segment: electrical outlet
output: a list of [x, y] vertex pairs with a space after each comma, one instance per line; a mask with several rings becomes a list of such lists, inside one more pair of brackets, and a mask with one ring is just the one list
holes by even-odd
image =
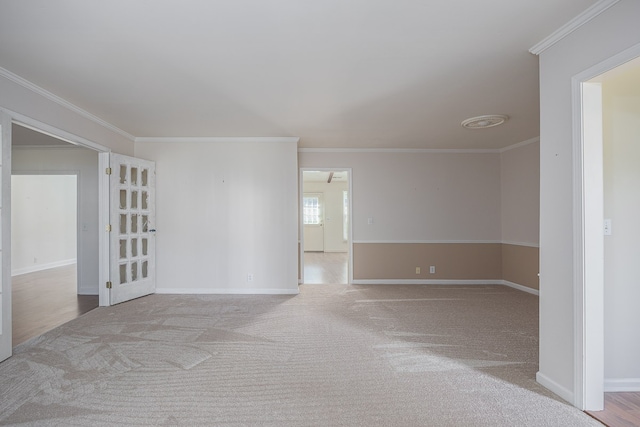
[[422, 273], [421, 272], [421, 268], [420, 267], [416, 267], [415, 269], [415, 273], [418, 274]]
[[435, 274], [436, 270], [435, 266], [430, 266], [429, 272], [431, 273], [429, 274]]
[[253, 281], [253, 275], [252, 273], [248, 273], [247, 276], [247, 281], [249, 282]]

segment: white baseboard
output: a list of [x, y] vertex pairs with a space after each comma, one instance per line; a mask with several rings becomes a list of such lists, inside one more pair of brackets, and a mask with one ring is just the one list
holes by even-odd
[[299, 292], [297, 285], [295, 289], [271, 288], [251, 288], [247, 289], [243, 288], [242, 289], [234, 288], [156, 288], [156, 293], [159, 294], [210, 294], [245, 295], [297, 295]]
[[500, 285], [502, 281], [497, 279], [495, 280], [458, 280], [446, 279], [442, 280], [428, 279], [354, 279], [351, 283], [355, 285], [402, 285], [406, 284], [425, 285]]
[[539, 371], [536, 374], [536, 381], [543, 386], [556, 394], [563, 399], [572, 404], [573, 404], [574, 400], [574, 393], [570, 390], [560, 385], [554, 381], [550, 379]]
[[78, 291], [78, 295], [99, 295], [99, 291], [97, 287], [93, 287], [95, 288], [80, 288]]
[[73, 258], [75, 259], [70, 259], [53, 262], [44, 264], [40, 264], [28, 267], [12, 270], [11, 275], [12, 277], [39, 271], [60, 267], [69, 265], [77, 263], [77, 259]]
[[604, 392], [640, 392], [640, 378], [625, 378], [621, 379], [604, 379]]
[[501, 280], [502, 284], [509, 287], [522, 291], [535, 295], [539, 296], [539, 290], [538, 290], [521, 285], [511, 282], [505, 280]]

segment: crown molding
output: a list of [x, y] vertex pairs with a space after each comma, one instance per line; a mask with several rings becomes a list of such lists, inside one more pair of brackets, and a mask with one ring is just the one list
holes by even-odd
[[398, 149], [376, 148], [299, 148], [298, 153], [447, 153], [451, 154], [456, 153], [499, 153], [500, 149]]
[[605, 11], [620, 1], [618, 0], [601, 0], [574, 18], [544, 39], [529, 49], [529, 52], [536, 55], [540, 55], [544, 51], [558, 42]]
[[503, 153], [507, 151], [531, 144], [531, 143], [535, 143], [540, 141], [540, 137], [539, 136], [511, 145], [503, 148], [498, 151], [501, 153]]
[[244, 143], [293, 143], [298, 144], [300, 137], [138, 137], [134, 139], [136, 143], [221, 143], [225, 142]]
[[135, 137], [123, 130], [90, 113], [85, 110], [46, 90], [0, 66], [0, 77], [3, 77], [51, 101], [95, 123], [120, 135], [132, 141], [135, 141]]

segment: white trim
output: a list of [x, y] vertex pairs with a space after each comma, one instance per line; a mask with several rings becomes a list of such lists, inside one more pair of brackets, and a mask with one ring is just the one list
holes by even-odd
[[205, 294], [219, 295], [223, 294], [228, 295], [295, 295], [299, 294], [299, 289], [265, 288], [196, 288], [156, 288], [155, 294], [168, 294], [183, 295], [196, 294], [200, 295]]
[[5, 78], [51, 101], [85, 118], [126, 138], [132, 141], [135, 141], [135, 137], [121, 129], [92, 114], [81, 108], [46, 90], [23, 78], [1, 67], [0, 68], [0, 76]]
[[503, 281], [499, 279], [491, 280], [443, 279], [435, 280], [437, 279], [354, 279], [352, 282], [353, 285], [429, 285], [503, 285]]
[[538, 296], [539, 296], [539, 290], [535, 289], [525, 286], [512, 282], [505, 280], [501, 280], [502, 284], [509, 287], [528, 293]]
[[540, 141], [540, 137], [538, 136], [533, 138], [511, 145], [498, 150], [501, 154], [507, 151], [525, 146], [530, 144], [535, 143]]
[[99, 251], [99, 281], [98, 286], [99, 306], [110, 306], [110, 289], [106, 288], [106, 284], [110, 279], [110, 261], [109, 257], [110, 245], [109, 234], [106, 229], [109, 223], [110, 209], [109, 175], [105, 172], [110, 165], [110, 157], [109, 153], [98, 153], [98, 171], [99, 175], [98, 186], [99, 208], [98, 213]]
[[352, 242], [355, 244], [500, 244], [504, 242], [496, 240], [356, 240]]
[[17, 269], [11, 271], [11, 276], [13, 277], [26, 274], [50, 269], [69, 265], [76, 264], [78, 259], [74, 258], [74, 259], [61, 260], [43, 264]]
[[640, 392], [640, 378], [625, 378], [621, 379], [604, 379], [604, 392]]
[[505, 241], [500, 242], [504, 245], [510, 245], [528, 247], [534, 248], [538, 248], [541, 246], [537, 243], [527, 242], [517, 242]]
[[222, 143], [226, 142], [241, 143], [251, 143], [255, 142], [264, 143], [298, 143], [300, 139], [299, 137], [135, 137], [135, 143]]
[[419, 149], [399, 149], [377, 148], [298, 148], [298, 153], [386, 153], [390, 154], [399, 153], [441, 153], [445, 154], [466, 153], [471, 153], [492, 154], [499, 153], [501, 149], [431, 149], [427, 148]]
[[571, 20], [547, 37], [529, 49], [529, 52], [536, 55], [539, 55], [546, 50], [602, 13], [620, 1], [618, 0], [601, 0]]
[[73, 144], [63, 144], [59, 145], [15, 145], [11, 148], [14, 150], [32, 150], [30, 149], [37, 150], [56, 150], [67, 149], [65, 150], [74, 149], [86, 149], [85, 147], [81, 147], [77, 145]]
[[568, 402], [574, 402], [574, 394], [569, 390], [563, 387], [539, 371], [536, 374], [536, 381], [543, 386], [553, 392], [560, 397]]

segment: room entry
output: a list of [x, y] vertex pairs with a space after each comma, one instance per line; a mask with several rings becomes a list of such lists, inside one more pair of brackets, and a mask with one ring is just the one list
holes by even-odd
[[303, 202], [304, 247], [304, 252], [324, 252], [324, 202], [322, 193], [304, 193]]

